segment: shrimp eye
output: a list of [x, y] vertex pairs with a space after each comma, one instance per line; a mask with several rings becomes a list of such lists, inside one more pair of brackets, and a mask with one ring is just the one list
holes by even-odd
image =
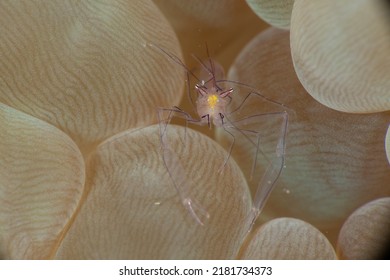
[[223, 98], [230, 95], [233, 91], [233, 88], [231, 88], [229, 89], [224, 91], [219, 94], [219, 96]]
[[195, 88], [201, 96], [203, 96], [207, 95], [207, 93], [205, 89], [201, 86], [200, 87], [197, 83], [195, 86]]

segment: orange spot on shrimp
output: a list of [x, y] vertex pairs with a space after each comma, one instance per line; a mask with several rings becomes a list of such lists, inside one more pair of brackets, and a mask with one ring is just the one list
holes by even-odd
[[207, 103], [210, 109], [213, 110], [214, 110], [214, 109], [216, 105], [219, 100], [218, 96], [215, 94], [210, 95], [207, 99]]

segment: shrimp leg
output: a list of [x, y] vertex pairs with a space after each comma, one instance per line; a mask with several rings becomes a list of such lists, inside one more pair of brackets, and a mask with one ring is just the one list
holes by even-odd
[[[178, 155], [170, 137], [168, 125], [169, 125], [173, 117], [177, 117], [185, 119], [186, 123], [190, 122], [198, 124], [199, 120], [193, 118], [187, 113], [176, 107], [172, 109], [159, 108], [158, 113], [160, 128], [160, 137], [162, 152], [162, 156], [164, 164], [173, 183], [178, 193], [182, 203], [199, 225], [204, 225], [204, 223], [209, 217], [208, 212], [193, 198], [191, 196], [190, 192], [192, 188], [191, 183], [193, 182], [188, 178], [187, 178], [185, 170]], [[164, 117], [167, 112], [168, 116]]]
[[[250, 231], [266, 203], [273, 189], [275, 188], [276, 182], [280, 175], [285, 164], [286, 136], [287, 132], [288, 118], [288, 113], [284, 111], [282, 112], [275, 112], [250, 116], [234, 122], [234, 127], [246, 136], [252, 145], [256, 146], [256, 150], [253, 161], [251, 175], [258, 170], [256, 168], [257, 158], [260, 152], [267, 163], [266, 169], [258, 183], [256, 192], [254, 197], [251, 211], [249, 219], [250, 224], [249, 231]], [[273, 122], [274, 126], [278, 127], [274, 135], [277, 139], [272, 153], [266, 153], [261, 150], [261, 138], [266, 138], [268, 135], [262, 135], [261, 125], [267, 122]], [[243, 129], [246, 127], [256, 127], [258, 123], [259, 128], [256, 132], [256, 129], [248, 130]], [[256, 139], [254, 141], [249, 135], [248, 133], [255, 135]]]

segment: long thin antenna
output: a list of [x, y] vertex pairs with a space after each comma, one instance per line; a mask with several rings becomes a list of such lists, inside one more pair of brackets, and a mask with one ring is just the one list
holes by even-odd
[[170, 58], [177, 64], [184, 68], [187, 72], [199, 82], [200, 82], [200, 80], [177, 56], [172, 53], [169, 52], [158, 46], [151, 43], [146, 44], [162, 52]]

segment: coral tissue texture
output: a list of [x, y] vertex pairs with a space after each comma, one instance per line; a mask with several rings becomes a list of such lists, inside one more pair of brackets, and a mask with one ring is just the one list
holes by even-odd
[[333, 109], [346, 112], [365, 113], [385, 111], [390, 110], [390, 100], [389, 95], [390, 81], [389, 77], [390, 69], [390, 45], [388, 8], [383, 6], [385, 1], [376, 0], [372, 1], [356, 1], [352, 0], [342, 1], [335, 0], [327, 1], [311, 1], [297, 0], [294, 4], [291, 22], [291, 49], [295, 68], [299, 78], [308, 93], [319, 102]]
[[293, 8], [294, 0], [247, 0], [247, 3], [256, 14], [271, 25], [283, 29], [289, 29], [290, 25], [292, 8]]
[[364, 205], [352, 213], [341, 229], [337, 247], [341, 256], [348, 259], [366, 259], [389, 258], [389, 248], [390, 244], [389, 240], [390, 232], [390, 196], [372, 201]]
[[[150, 113], [155, 107], [175, 103], [180, 97], [180, 85], [173, 79], [182, 76], [178, 69], [174, 69], [162, 79], [151, 78], [149, 74], [155, 71], [160, 73], [168, 66], [166, 61], [156, 59], [157, 53], [145, 47], [148, 43], [157, 41], [173, 52], [178, 50], [177, 41], [167, 38], [175, 38], [167, 23], [154, 5], [150, 4], [139, 5], [134, 1], [0, 1], [1, 14], [0, 21], [1, 38], [0, 43], [1, 61], [0, 76], [1, 102], [56, 126], [71, 136], [83, 149], [88, 150], [95, 144], [116, 133], [132, 127], [144, 126], [155, 120], [155, 114]], [[149, 18], [145, 24], [145, 15]]]
[[[0, 259], [346, 259], [368, 259], [383, 258], [388, 238], [390, 194], [389, 67], [390, 36], [386, 17], [376, 1], [308, 1], [224, 0], [216, 1], [182, 0], [32, 1], [0, 1]], [[226, 133], [205, 127], [198, 130], [178, 118], [166, 128], [171, 147], [183, 159], [173, 175], [187, 186], [195, 207], [201, 206], [211, 215], [202, 226], [197, 224], [183, 204], [183, 198], [177, 192], [162, 158], [158, 108], [179, 107], [195, 116], [193, 105], [187, 97], [186, 77], [183, 65], [197, 74], [200, 65], [190, 54], [205, 58], [207, 51], [223, 67], [229, 78], [252, 86], [265, 96], [285, 105], [278, 109], [288, 112], [289, 122], [286, 137], [286, 164], [265, 208], [252, 230], [248, 233], [253, 195], [257, 186], [247, 176], [252, 166], [246, 155], [249, 149], [240, 138], [236, 138], [234, 154], [223, 148]], [[260, 114], [271, 110], [266, 103], [249, 105], [253, 112]], [[255, 129], [270, 130], [270, 124], [264, 123]], [[223, 173], [218, 171], [228, 157]], [[266, 145], [269, 138], [265, 137], [260, 140]], [[232, 94], [231, 106], [237, 102]], [[169, 51], [169, 56], [158, 48]]]
[[32, 259], [49, 258], [52, 249], [58, 242], [61, 233], [76, 209], [81, 196], [85, 179], [85, 168], [83, 159], [79, 150], [73, 141], [56, 127], [0, 103], [0, 152], [1, 156], [0, 165], [0, 254], [2, 258], [25, 259]]
[[300, 220], [289, 218], [281, 218], [277, 219], [274, 219], [258, 228], [248, 246], [243, 253], [243, 259], [323, 259], [336, 259], [336, 255], [332, 246], [323, 234], [311, 225]]

